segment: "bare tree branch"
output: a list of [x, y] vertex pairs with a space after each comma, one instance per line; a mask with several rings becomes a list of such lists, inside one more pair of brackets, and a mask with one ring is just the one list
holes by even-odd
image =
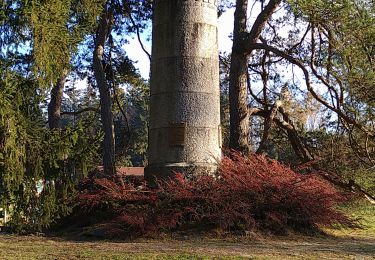
[[139, 28], [136, 23], [133, 17], [132, 16], [131, 11], [128, 12], [129, 18], [133, 26], [136, 30], [136, 33], [138, 41], [143, 51], [148, 57], [151, 62], [151, 55], [146, 49], [144, 46], [140, 36], [140, 32]]
[[348, 123], [353, 125], [365, 133], [370, 137], [373, 138], [375, 137], [375, 133], [371, 131], [362, 125], [354, 119], [345, 114], [339, 107], [337, 108], [331, 105], [318, 95], [313, 88], [311, 84], [310, 77], [309, 73], [304, 64], [299, 60], [290, 55], [284, 51], [278, 49], [269, 45], [261, 43], [251, 43], [247, 45], [247, 50], [250, 51], [256, 49], [262, 49], [267, 50], [285, 59], [291, 63], [299, 67], [303, 72], [307, 89], [316, 100], [332, 111], [334, 111], [340, 117]]
[[77, 111], [67, 111], [61, 112], [61, 115], [68, 115], [73, 116], [78, 115], [85, 112], [89, 112], [89, 111], [98, 113], [100, 108], [100, 106], [96, 107], [98, 108], [92, 107], [87, 107]]

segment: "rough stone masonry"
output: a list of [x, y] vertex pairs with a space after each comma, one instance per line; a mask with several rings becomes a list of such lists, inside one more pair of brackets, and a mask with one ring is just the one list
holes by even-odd
[[217, 31], [217, 0], [154, 0], [154, 10], [152, 42], [150, 119], [149, 132], [149, 163], [145, 170], [145, 177], [151, 180], [153, 176], [160, 178], [170, 176], [175, 171], [191, 175], [215, 171], [217, 162], [221, 157], [220, 99], [219, 86], [219, 69]]

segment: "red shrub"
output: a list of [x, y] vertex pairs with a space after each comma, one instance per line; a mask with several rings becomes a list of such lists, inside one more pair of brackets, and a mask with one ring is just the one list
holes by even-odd
[[232, 152], [229, 157], [224, 157], [219, 166], [217, 176], [202, 175], [188, 180], [181, 174], [176, 174], [176, 178], [165, 181], [160, 181], [158, 189], [148, 189], [144, 183], [139, 189], [130, 183], [105, 179], [88, 179], [83, 185], [83, 190], [79, 197], [79, 210], [91, 221], [85, 224], [104, 223], [109, 236], [120, 233], [131, 235], [137, 235], [165, 230], [171, 230], [194, 226], [209, 228], [220, 228], [228, 230], [241, 229], [245, 230], [260, 229], [270, 230], [274, 232], [283, 232], [288, 229], [299, 230], [308, 230], [315, 229], [319, 226], [330, 226], [334, 224], [339, 224], [345, 226], [356, 226], [355, 222], [350, 219], [334, 207], [345, 199], [334, 187], [316, 175], [302, 175], [279, 163], [262, 156], [254, 155], [247, 157]]

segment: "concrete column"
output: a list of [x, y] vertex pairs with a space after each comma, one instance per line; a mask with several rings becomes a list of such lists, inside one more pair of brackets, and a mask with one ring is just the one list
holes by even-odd
[[219, 85], [219, 71], [217, 29], [217, 0], [154, 0], [153, 36], [152, 43], [151, 85], [149, 144], [149, 164], [145, 171], [145, 177], [150, 179], [154, 176], [161, 178], [167, 176], [176, 171], [191, 175], [215, 171], [217, 161], [221, 156], [220, 100]]

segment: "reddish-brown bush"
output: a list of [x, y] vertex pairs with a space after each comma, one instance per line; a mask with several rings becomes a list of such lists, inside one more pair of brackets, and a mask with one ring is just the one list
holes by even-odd
[[176, 174], [175, 178], [165, 181], [160, 181], [157, 189], [148, 189], [146, 183], [139, 187], [135, 187], [132, 183], [101, 178], [97, 179], [93, 178], [87, 179], [82, 186], [82, 191], [79, 197], [79, 210], [85, 217], [87, 224], [103, 223], [108, 235], [114, 234], [137, 235], [156, 232], [164, 230], [173, 230], [196, 226], [208, 228], [219, 228], [227, 230], [251, 230], [258, 229], [276, 232], [283, 232], [289, 229], [298, 231], [315, 229], [320, 226], [330, 226], [336, 224], [347, 226], [356, 226], [355, 222], [336, 209], [337, 205], [343, 201], [344, 197], [331, 185], [316, 175], [302, 175], [279, 163], [263, 156], [255, 155], [245, 157], [238, 153], [231, 152], [230, 157], [223, 158], [216, 176], [203, 175], [188, 180], [181, 174]]

